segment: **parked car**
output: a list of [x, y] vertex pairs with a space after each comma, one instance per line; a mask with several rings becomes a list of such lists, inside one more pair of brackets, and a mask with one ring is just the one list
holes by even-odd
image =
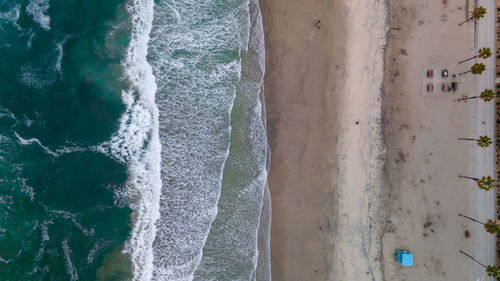
[[451, 82], [451, 89], [454, 93], [457, 89], [458, 87], [458, 82]]
[[432, 69], [428, 69], [426, 74], [427, 78], [433, 78], [433, 70]]
[[442, 76], [443, 78], [447, 78], [448, 76], [448, 70], [447, 69], [443, 69], [442, 72]]

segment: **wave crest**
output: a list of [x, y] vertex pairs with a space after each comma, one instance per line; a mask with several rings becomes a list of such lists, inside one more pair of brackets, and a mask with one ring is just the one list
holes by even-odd
[[124, 251], [131, 256], [133, 280], [150, 280], [153, 272], [153, 253], [152, 246], [156, 233], [155, 223], [159, 216], [159, 201], [161, 185], [160, 170], [160, 157], [161, 149], [158, 130], [158, 110], [155, 103], [156, 83], [152, 70], [146, 59], [148, 48], [149, 36], [152, 25], [154, 0], [130, 0], [126, 5], [132, 24], [131, 36], [125, 59], [122, 63], [126, 80], [130, 83], [130, 87], [122, 91], [122, 101], [126, 105], [126, 109], [121, 118], [118, 131], [112, 135], [111, 140], [94, 149], [109, 154], [120, 162], [128, 165], [129, 177], [127, 184], [127, 193], [133, 197], [133, 201], [130, 206], [133, 210], [133, 227], [130, 237], [125, 246]]

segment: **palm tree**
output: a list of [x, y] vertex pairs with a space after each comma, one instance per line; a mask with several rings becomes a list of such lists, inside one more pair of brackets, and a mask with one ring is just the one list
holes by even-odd
[[484, 102], [488, 102], [494, 100], [492, 99], [496, 98], [496, 95], [492, 89], [486, 89], [478, 96], [466, 97], [457, 99], [457, 101], [469, 100], [470, 99], [481, 98]]
[[492, 56], [492, 53], [490, 48], [488, 47], [484, 47], [478, 51], [479, 55], [478, 56], [479, 58], [486, 59]]
[[469, 21], [472, 19], [478, 20], [484, 17], [487, 11], [487, 9], [482, 6], [478, 6], [480, 7], [474, 8], [474, 9], [471, 17], [469, 18], [465, 21], [459, 24], [460, 25], [464, 24], [464, 23]]
[[483, 175], [483, 177], [477, 180], [478, 187], [483, 190], [488, 191], [492, 189], [496, 186], [495, 181], [496, 183], [496, 180], [490, 176], [484, 177]]
[[487, 222], [487, 223], [482, 222], [475, 219], [459, 213], [458, 215], [473, 221], [478, 223], [482, 224], [487, 232], [491, 234], [495, 235], [500, 233], [500, 222], [497, 220], [488, 219]]
[[488, 233], [493, 234], [499, 234], [500, 232], [500, 228], [499, 221], [495, 219], [496, 220], [488, 219], [486, 224], [484, 224], [485, 229]]
[[496, 180], [490, 176], [484, 176], [480, 178], [476, 178], [467, 176], [459, 175], [459, 177], [464, 178], [470, 179], [476, 181], [477, 184], [479, 188], [483, 190], [488, 191], [496, 187]]
[[488, 265], [486, 269], [488, 276], [495, 278], [498, 280], [500, 277], [500, 268], [498, 266], [494, 265], [495, 266]]
[[486, 135], [482, 136], [481, 135], [478, 139], [468, 138], [457, 138], [460, 140], [476, 141], [479, 146], [484, 148], [490, 146], [488, 145], [492, 144], [492, 139]]
[[480, 147], [485, 148], [492, 144], [492, 139], [489, 137], [485, 135], [484, 136], [480, 136], [477, 142]]
[[472, 57], [465, 60], [459, 62], [460, 65], [462, 63], [478, 57], [485, 59], [489, 58], [492, 54], [491, 49], [489, 47], [485, 47], [481, 49], [479, 49], [478, 55], [476, 55]]
[[483, 62], [480, 63], [475, 63], [475, 64], [471, 66], [470, 70], [459, 74], [459, 75], [463, 75], [468, 73], [471, 72], [473, 74], [481, 74], [484, 70], [485, 72], [486, 67]]
[[499, 278], [500, 276], [500, 269], [498, 266], [494, 265], [489, 265], [487, 266], [483, 264], [468, 254], [460, 250], [459, 252], [468, 257], [485, 268], [488, 276], [491, 277], [495, 278]]

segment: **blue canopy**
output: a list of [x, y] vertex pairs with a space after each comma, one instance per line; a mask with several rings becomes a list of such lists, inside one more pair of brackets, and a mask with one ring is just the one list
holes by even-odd
[[407, 251], [403, 251], [399, 250], [397, 256], [397, 261], [404, 266], [413, 266], [413, 254]]

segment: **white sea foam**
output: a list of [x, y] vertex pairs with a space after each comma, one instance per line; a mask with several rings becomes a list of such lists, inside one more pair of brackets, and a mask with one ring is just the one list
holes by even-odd
[[159, 201], [161, 184], [160, 171], [160, 157], [161, 149], [158, 132], [158, 110], [155, 103], [156, 83], [151, 68], [146, 59], [153, 15], [154, 0], [130, 0], [126, 6], [131, 19], [132, 29], [130, 41], [125, 60], [122, 62], [126, 77], [131, 87], [122, 91], [122, 99], [127, 108], [121, 118], [118, 131], [112, 136], [111, 140], [94, 149], [109, 154], [119, 161], [128, 165], [130, 175], [127, 185], [129, 195], [135, 199], [131, 206], [134, 211], [133, 229], [124, 251], [130, 255], [133, 267], [133, 280], [151, 280], [153, 270], [153, 253], [152, 246], [156, 233], [155, 222], [159, 216]]
[[19, 74], [19, 78], [20, 82], [21, 82], [27, 86], [32, 87], [38, 89], [40, 89], [53, 82], [53, 79], [47, 79], [51, 77], [47, 77], [46, 73], [42, 74], [42, 69], [28, 64], [21, 67], [21, 70]]
[[[231, 112], [241, 76], [241, 54], [247, 49], [249, 32], [249, 4], [246, 0], [234, 1], [221, 4], [217, 1], [195, 1], [191, 0], [175, 1], [164, 0], [157, 2], [149, 56], [158, 82], [157, 102], [160, 109], [160, 135], [162, 143], [162, 179], [164, 183], [161, 200], [161, 216], [157, 223], [158, 232], [154, 245], [155, 263], [154, 280], [227, 280], [210, 277], [204, 278], [218, 262], [204, 251], [211, 230], [224, 232], [224, 228], [237, 229], [240, 225], [245, 229], [235, 233], [245, 233], [245, 243], [237, 243], [238, 236], [224, 238], [220, 245], [228, 241], [236, 242], [227, 247], [240, 254], [246, 250], [253, 268], [247, 275], [254, 274], [257, 261], [257, 233], [265, 176], [265, 164], [258, 166], [256, 175], [246, 189], [239, 190], [244, 194], [252, 189], [257, 190], [256, 195], [248, 202], [238, 201], [234, 208], [246, 206], [253, 211], [252, 216], [235, 216], [229, 224], [213, 230], [213, 222], [217, 215], [224, 167], [229, 154]], [[254, 104], [248, 108], [250, 115], [254, 115], [258, 126], [250, 131], [257, 143], [249, 147], [265, 157], [265, 135], [260, 117], [259, 89], [261, 81], [257, 81], [257, 90], [252, 93]], [[250, 227], [240, 220], [251, 217]], [[232, 262], [246, 262], [231, 260], [226, 256], [226, 265]], [[218, 250], [216, 243], [207, 252]], [[258, 206], [250, 207], [255, 201]], [[200, 264], [205, 258], [208, 263]], [[248, 163], [240, 163], [243, 167]]]
[[41, 226], [42, 242], [45, 242], [50, 240], [50, 236], [48, 234], [48, 224], [52, 224], [52, 222], [50, 221], [48, 222], [44, 222]]
[[8, 109], [0, 105], [0, 118], [8, 118], [16, 120], [16, 118], [14, 114]]
[[30, 49], [31, 49], [33, 40], [35, 38], [36, 34], [35, 31], [34, 33], [30, 27], [29, 33], [29, 37], [26, 43], [27, 44], [27, 48]]
[[55, 65], [55, 71], [61, 75], [62, 74], [62, 70], [61, 65], [63, 57], [64, 51], [64, 45], [68, 40], [72, 38], [72, 34], [65, 36], [62, 40], [56, 43], [56, 49], [57, 55]]
[[[53, 51], [33, 62], [28, 63], [22, 66], [18, 74], [19, 81], [25, 85], [37, 89], [41, 89], [52, 84], [57, 81], [58, 77], [62, 78], [63, 71], [62, 66], [64, 51], [64, 46], [67, 41], [72, 38], [73, 35], [69, 34], [59, 41], [54, 42], [55, 46]], [[28, 48], [31, 48], [31, 42], [35, 35], [35, 33], [30, 31], [29, 38], [27, 42]]]
[[95, 232], [94, 228], [87, 228], [81, 225], [78, 221], [78, 214], [75, 214], [67, 211], [59, 210], [50, 210], [51, 213], [55, 215], [71, 221], [72, 221], [75, 226], [76, 227], [86, 236], [93, 236]]
[[26, 116], [25, 115], [23, 119], [24, 123], [23, 121], [24, 125], [26, 125], [27, 127], [31, 127], [33, 123], [33, 120], [30, 119]]
[[87, 256], [87, 260], [88, 264], [92, 264], [94, 260], [95, 254], [99, 251], [108, 246], [112, 244], [111, 242], [103, 239], [98, 239], [100, 240], [96, 241], [90, 250]]
[[34, 187], [29, 186], [26, 182], [27, 179], [23, 178], [21, 178], [20, 181], [21, 187], [21, 191], [30, 197], [30, 199], [33, 203], [35, 196], [35, 192], [33, 188]]
[[71, 257], [72, 252], [68, 245], [68, 240], [66, 239], [65, 238], [62, 242], [62, 247], [66, 264], [66, 269], [71, 281], [75, 281], [78, 280], [78, 275], [77, 271], [72, 262]]
[[[217, 1], [177, 1], [163, 0], [157, 2], [149, 57], [156, 76], [157, 82], [146, 59], [154, 4], [152, 0], [130, 0], [127, 6], [132, 19], [132, 35], [126, 59], [123, 63], [126, 75], [132, 87], [121, 92], [126, 109], [120, 120], [119, 128], [109, 141], [93, 149], [112, 156], [129, 167], [130, 175], [126, 190], [118, 189], [119, 198], [133, 198], [134, 226], [125, 250], [132, 258], [134, 280], [192, 280], [202, 258], [203, 250], [213, 222], [216, 217], [224, 166], [229, 154], [230, 132], [230, 116], [241, 75], [241, 51], [253, 43], [247, 42], [248, 30], [242, 30], [241, 16], [248, 20], [248, 3], [243, 0], [234, 4], [222, 5], [226, 13], [213, 15], [213, 9], [221, 7]], [[250, 275], [256, 276], [257, 258], [257, 235], [262, 199], [265, 193], [262, 187], [266, 174], [265, 165], [261, 165], [248, 189], [258, 190], [254, 200], [258, 205], [253, 208], [252, 227], [244, 229], [249, 235], [251, 242], [245, 245], [245, 250], [233, 248], [241, 244], [234, 243], [232, 249], [241, 253], [249, 249], [252, 267]], [[260, 105], [254, 104], [248, 111], [258, 126], [249, 133], [257, 141], [251, 148], [262, 154], [264, 147]], [[156, 83], [159, 87], [157, 101], [161, 111], [160, 117], [155, 104]], [[241, 216], [234, 216], [234, 221], [246, 218]], [[159, 130], [163, 147], [160, 150]], [[253, 101], [259, 100], [255, 91]], [[162, 163], [160, 178], [160, 159]], [[162, 191], [160, 206], [160, 187]]]
[[[238, 83], [237, 96], [234, 103], [234, 113], [237, 117], [233, 123], [231, 151], [224, 167], [224, 178], [221, 197], [218, 204], [219, 210], [203, 249], [203, 257], [195, 273], [195, 280], [270, 280], [269, 238], [270, 218], [270, 202], [267, 184], [268, 152], [265, 123], [265, 113], [263, 101], [264, 51], [264, 41], [262, 23], [258, 1], [250, 0], [242, 12], [240, 25], [242, 30], [241, 45], [242, 67], [242, 77]], [[233, 174], [238, 174], [237, 179], [230, 179]]]
[[13, 7], [13, 8], [6, 12], [0, 12], [0, 24], [4, 22], [11, 23], [19, 30], [23, 30], [22, 29], [18, 24], [17, 22], [19, 18], [20, 14], [20, 10], [21, 6], [18, 4]]
[[126, 186], [106, 185], [106, 189], [110, 190], [113, 194], [113, 198], [114, 200], [113, 205], [119, 207], [126, 207], [130, 206], [133, 202], [133, 196], [134, 192]]
[[60, 155], [47, 147], [45, 146], [36, 138], [25, 139], [20, 136], [19, 135], [17, 132], [14, 132], [15, 135], [21, 145], [25, 145], [38, 144], [38, 146], [42, 148], [46, 153], [53, 156], [53, 157], [57, 157]]
[[77, 152], [82, 152], [87, 150], [87, 149], [82, 147], [76, 146], [63, 146], [61, 147], [56, 149], [55, 153], [59, 156], [63, 154], [67, 154]]
[[[40, 226], [40, 228], [42, 240], [40, 247], [35, 258], [35, 261], [40, 261], [42, 257], [45, 250], [45, 246], [48, 240], [49, 242], [50, 238], [50, 237], [48, 233], [48, 225], [53, 223], [51, 222], [53, 221], [44, 221]], [[36, 267], [35, 266], [34, 272], [36, 272], [38, 268]]]
[[38, 23], [43, 29], [47, 31], [50, 30], [50, 16], [47, 14], [50, 7], [49, 2], [49, 0], [30, 0], [29, 4], [27, 5], [26, 10], [27, 14], [31, 15], [34, 21]]
[[65, 154], [77, 152], [81, 152], [87, 150], [87, 149], [80, 147], [77, 146], [69, 147], [64, 146], [57, 149], [55, 151], [43, 145], [39, 139], [35, 138], [24, 139], [16, 132], [14, 132], [14, 134], [21, 145], [29, 145], [36, 144], [46, 153], [54, 157], [59, 157], [60, 155]]

